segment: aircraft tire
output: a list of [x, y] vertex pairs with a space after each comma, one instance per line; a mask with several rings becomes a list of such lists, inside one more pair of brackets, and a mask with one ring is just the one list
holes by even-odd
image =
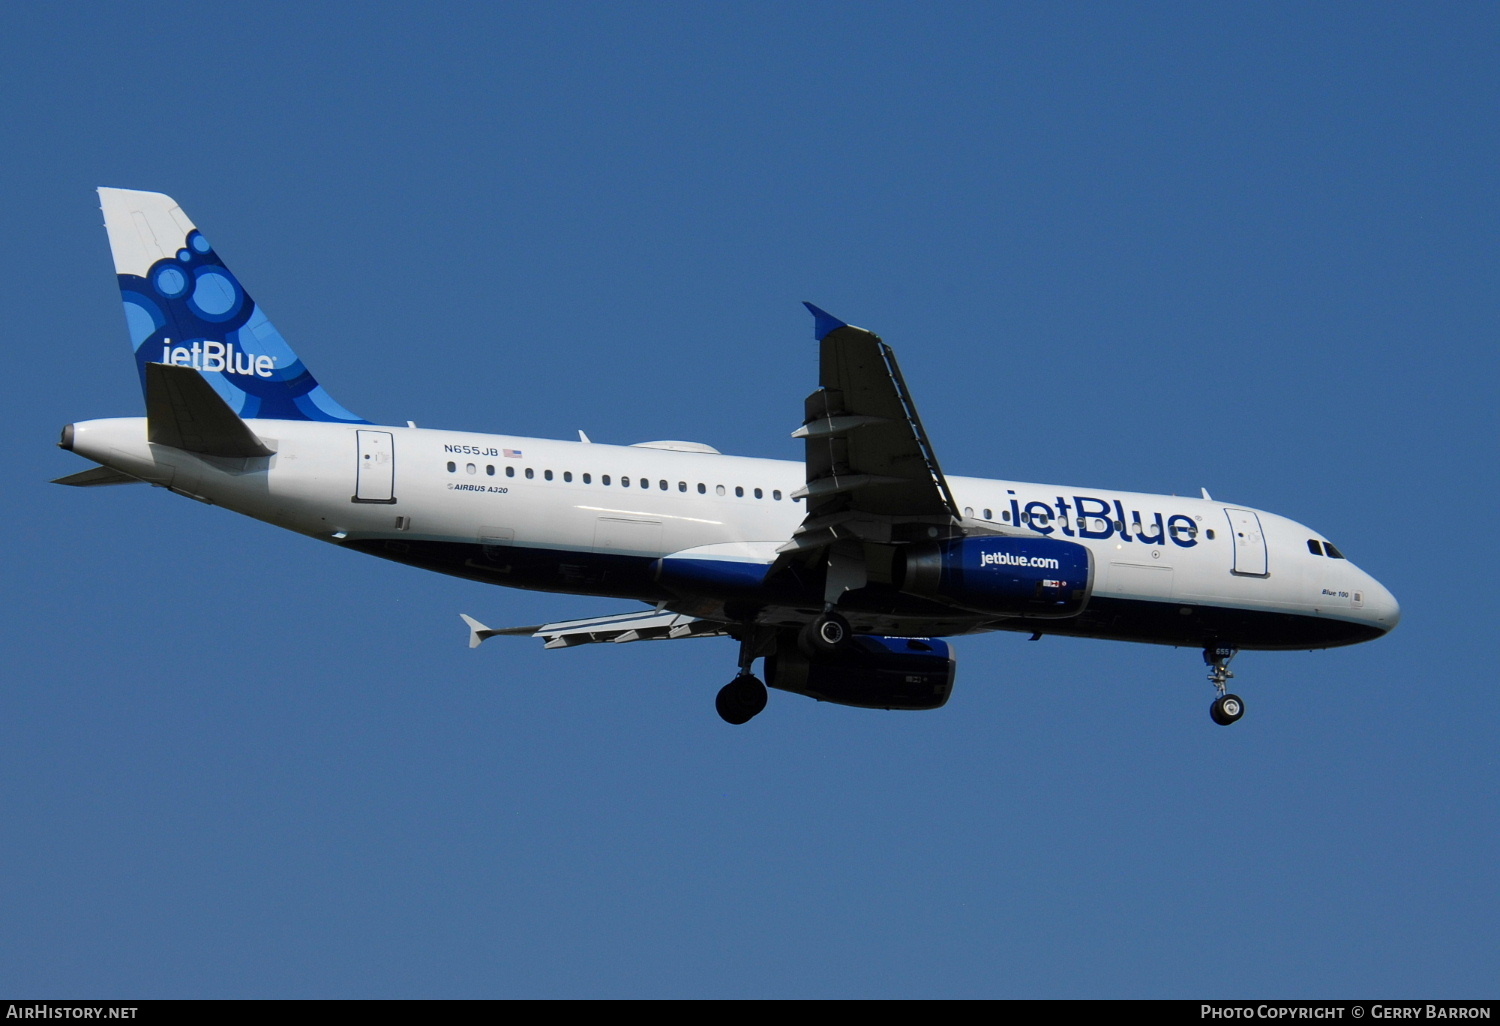
[[764, 710], [769, 699], [765, 685], [756, 677], [746, 674], [737, 677], [721, 689], [716, 698], [716, 709], [721, 718], [733, 725], [742, 725]]
[[1238, 695], [1227, 694], [1213, 701], [1210, 709], [1211, 717], [1216, 724], [1227, 726], [1239, 720], [1244, 714], [1244, 702]]
[[800, 649], [809, 657], [830, 656], [842, 651], [853, 637], [853, 633], [847, 620], [835, 611], [821, 616], [805, 626], [799, 634], [798, 640]]

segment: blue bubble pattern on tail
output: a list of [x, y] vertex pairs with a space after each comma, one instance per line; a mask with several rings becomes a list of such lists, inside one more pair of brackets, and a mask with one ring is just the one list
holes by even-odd
[[174, 255], [153, 262], [144, 276], [122, 273], [117, 275], [143, 389], [147, 364], [157, 362], [197, 368], [241, 418], [369, 423], [336, 403], [319, 384], [217, 254], [204, 235], [195, 228], [188, 232]]

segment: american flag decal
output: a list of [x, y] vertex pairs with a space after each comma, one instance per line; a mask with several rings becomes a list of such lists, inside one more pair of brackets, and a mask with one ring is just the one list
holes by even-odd
[[522, 458], [522, 451], [507, 448], [502, 450], [503, 456], [507, 458]]

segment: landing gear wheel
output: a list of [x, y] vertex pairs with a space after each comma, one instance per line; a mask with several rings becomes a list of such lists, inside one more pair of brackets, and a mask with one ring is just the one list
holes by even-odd
[[722, 719], [733, 725], [743, 725], [766, 708], [768, 699], [766, 687], [759, 679], [749, 674], [741, 674], [721, 689], [716, 698], [716, 708]]
[[1217, 699], [1212, 703], [1210, 711], [1211, 717], [1215, 723], [1224, 726], [1230, 725], [1240, 719], [1244, 712], [1244, 703], [1239, 696], [1232, 694], [1225, 694]]
[[836, 612], [829, 612], [808, 624], [799, 634], [798, 643], [804, 654], [810, 657], [827, 656], [835, 654], [843, 650], [854, 635], [847, 620]]

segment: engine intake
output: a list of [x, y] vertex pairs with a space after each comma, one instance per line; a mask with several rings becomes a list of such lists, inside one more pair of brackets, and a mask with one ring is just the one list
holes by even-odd
[[901, 589], [911, 594], [944, 600], [980, 612], [1052, 618], [1072, 617], [1083, 611], [1093, 590], [1093, 562], [1089, 549], [1077, 543], [1048, 538], [988, 537], [968, 538], [906, 548]]
[[951, 693], [956, 670], [956, 658], [950, 645], [939, 639], [854, 636], [845, 652], [829, 658], [809, 659], [792, 644], [780, 644], [776, 653], [765, 658], [766, 681], [769, 686], [840, 705], [893, 710], [932, 710], [945, 704]]

